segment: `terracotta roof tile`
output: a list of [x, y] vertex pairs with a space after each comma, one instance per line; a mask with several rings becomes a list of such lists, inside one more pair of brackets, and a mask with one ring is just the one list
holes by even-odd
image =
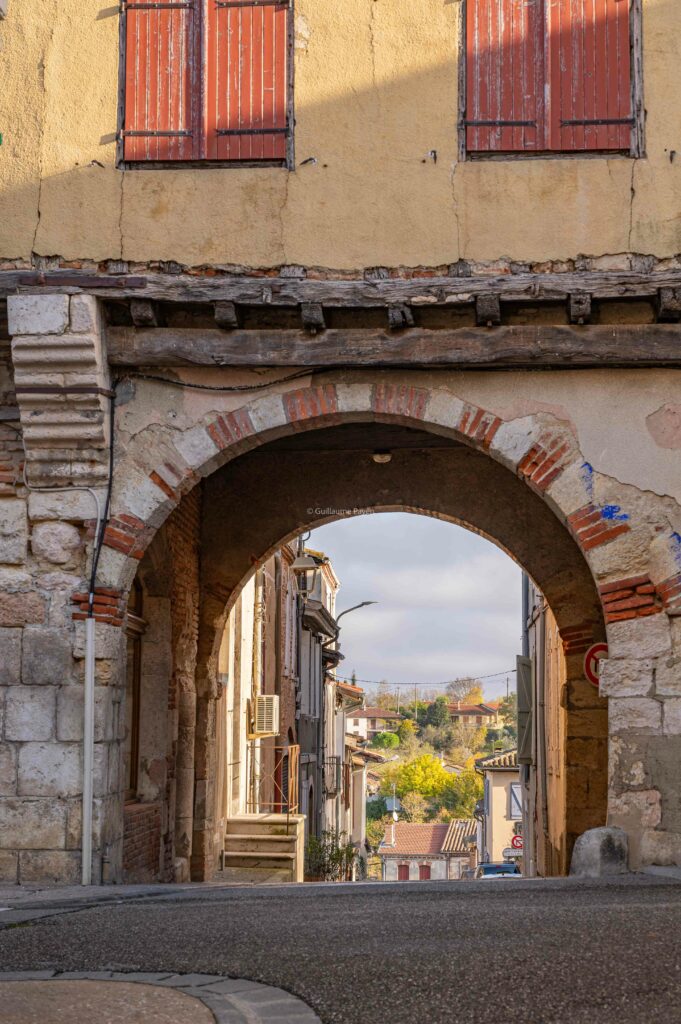
[[442, 852], [446, 853], [465, 854], [469, 853], [469, 840], [475, 840], [477, 834], [476, 827], [476, 821], [473, 819], [454, 819], [449, 824], [448, 831], [442, 846]]
[[375, 707], [369, 707], [357, 712], [350, 713], [349, 717], [356, 718], [373, 718], [387, 720], [401, 720], [402, 716], [395, 712]]
[[378, 852], [390, 856], [435, 856], [440, 854], [450, 826], [446, 823], [420, 823], [398, 822], [394, 825], [395, 833], [395, 844], [391, 844], [392, 834], [392, 825], [387, 825], [386, 834]]
[[517, 749], [513, 749], [505, 751], [476, 760], [476, 766], [483, 769], [506, 768], [516, 768], [518, 764], [517, 759]]

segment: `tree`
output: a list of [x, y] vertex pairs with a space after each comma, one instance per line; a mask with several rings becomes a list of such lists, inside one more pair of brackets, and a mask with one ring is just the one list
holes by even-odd
[[425, 715], [428, 707], [427, 703], [421, 700], [417, 700], [405, 704], [402, 708], [402, 714], [407, 718], [414, 720], [418, 725], [424, 725]]
[[425, 724], [434, 726], [438, 728], [448, 725], [450, 722], [450, 715], [447, 698], [444, 696], [439, 696], [435, 701], [428, 706], [425, 717]]
[[384, 797], [378, 797], [375, 799], [367, 800], [366, 805], [366, 815], [367, 821], [374, 821], [379, 820], [387, 815], [387, 805]]
[[507, 726], [517, 728], [517, 696], [516, 692], [511, 692], [508, 697], [504, 698], [499, 705], [499, 714], [503, 723]]
[[476, 803], [483, 798], [483, 781], [481, 776], [472, 769], [468, 769], [457, 775], [450, 775], [441, 795], [441, 802], [443, 809], [453, 817], [460, 818], [472, 818]]
[[386, 795], [391, 795], [394, 782], [396, 791], [401, 800], [406, 793], [420, 793], [424, 798], [436, 797], [442, 792], [449, 778], [448, 774], [437, 757], [429, 754], [425, 754], [410, 761], [394, 766], [384, 775], [381, 788], [381, 792]]
[[378, 685], [375, 697], [375, 706], [385, 710], [395, 710], [397, 705], [397, 700], [396, 696], [390, 689], [389, 683], [383, 679]]
[[375, 735], [371, 743], [371, 746], [378, 749], [392, 749], [397, 747], [401, 744], [398, 735], [392, 732], [380, 732]]
[[428, 803], [423, 794], [416, 792], [406, 793], [401, 799], [401, 804], [403, 815], [408, 822], [417, 823], [425, 822], [428, 810]]
[[385, 835], [386, 830], [388, 826], [392, 821], [392, 817], [386, 814], [384, 817], [367, 821], [366, 830], [366, 836], [370, 846], [375, 850], [379, 846]]
[[411, 719], [404, 719], [399, 725], [397, 729], [397, 734], [401, 744], [416, 736], [416, 727]]
[[453, 680], [448, 683], [446, 688], [448, 697], [450, 701], [459, 701], [463, 703], [477, 704], [483, 702], [483, 688], [481, 682], [472, 677], [464, 677]]

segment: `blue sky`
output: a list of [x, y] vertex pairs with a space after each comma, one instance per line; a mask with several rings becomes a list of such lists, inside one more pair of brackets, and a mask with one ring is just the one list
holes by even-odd
[[491, 543], [462, 528], [435, 519], [404, 513], [382, 513], [342, 520], [315, 530], [307, 545], [327, 553], [341, 582], [337, 603], [338, 612], [363, 600], [377, 600], [379, 604], [353, 612], [342, 620], [341, 647], [346, 658], [338, 672], [349, 675], [354, 668], [359, 679], [376, 680], [386, 679], [393, 684], [428, 683], [468, 675], [505, 674], [485, 682], [485, 695], [489, 698], [506, 693], [506, 670], [513, 669], [520, 646], [521, 618], [521, 571], [511, 559]]

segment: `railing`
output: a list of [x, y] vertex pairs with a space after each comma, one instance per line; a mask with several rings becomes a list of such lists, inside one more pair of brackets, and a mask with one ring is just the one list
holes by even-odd
[[340, 791], [342, 783], [341, 774], [342, 763], [340, 756], [333, 756], [328, 758], [324, 762], [324, 789], [326, 794], [330, 796], [335, 796]]
[[351, 805], [352, 785], [352, 764], [350, 760], [343, 763], [343, 801], [345, 809], [349, 810]]
[[247, 812], [252, 813], [269, 812], [292, 814], [299, 813], [299, 777], [300, 749], [299, 745], [279, 746], [269, 746], [264, 740], [257, 746], [253, 745], [249, 746], [249, 783], [247, 799]]

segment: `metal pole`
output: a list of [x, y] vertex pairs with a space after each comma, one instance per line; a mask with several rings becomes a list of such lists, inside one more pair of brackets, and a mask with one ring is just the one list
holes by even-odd
[[85, 621], [85, 676], [84, 709], [83, 761], [82, 828], [82, 885], [92, 885], [92, 823], [94, 752], [94, 697], [95, 675], [95, 619], [89, 616]]

